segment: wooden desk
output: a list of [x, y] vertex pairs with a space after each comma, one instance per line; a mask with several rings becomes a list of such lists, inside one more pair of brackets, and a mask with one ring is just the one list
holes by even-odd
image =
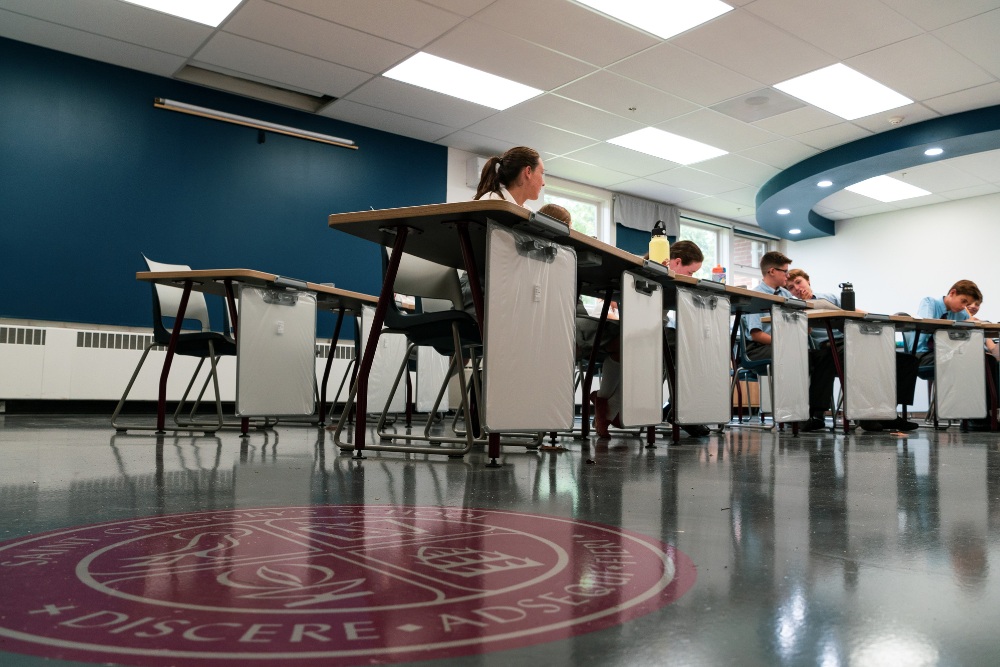
[[[375, 305], [377, 300], [373, 296], [249, 269], [211, 269], [203, 270], [156, 272], [146, 271], [136, 273], [136, 280], [170, 286], [182, 289], [183, 293], [161, 373], [158, 398], [157, 432], [164, 432], [167, 381], [190, 292], [194, 290], [226, 297], [234, 335], [238, 333], [238, 318], [233, 284], [270, 288], [281, 287], [310, 292], [316, 295], [318, 308], [337, 312], [338, 316], [325, 369], [320, 404], [320, 421], [325, 417], [326, 387], [332, 363], [334, 349], [338, 339], [345, 311], [359, 313], [363, 305]], [[247, 434], [248, 420], [242, 419], [242, 433]]]
[[[428, 260], [467, 271], [478, 322], [483, 326], [483, 293], [480, 279], [485, 262], [487, 223], [491, 221], [517, 231], [524, 231], [572, 248], [577, 254], [577, 279], [580, 293], [604, 297], [604, 311], [597, 335], [599, 341], [610, 303], [624, 271], [632, 271], [669, 285], [670, 275], [663, 266], [650, 267], [641, 258], [570, 229], [563, 223], [537, 214], [510, 202], [491, 200], [474, 201], [329, 215], [329, 227], [393, 248], [374, 320], [373, 333], [366, 345], [356, 388], [359, 418], [355, 426], [354, 448], [357, 453], [364, 446], [367, 376], [372, 360], [398, 266], [398, 258], [403, 251]], [[489, 465], [495, 465], [500, 451], [499, 434], [489, 433]], [[584, 408], [584, 432], [589, 428], [589, 407], [585, 393]], [[590, 372], [584, 391], [589, 391]]]

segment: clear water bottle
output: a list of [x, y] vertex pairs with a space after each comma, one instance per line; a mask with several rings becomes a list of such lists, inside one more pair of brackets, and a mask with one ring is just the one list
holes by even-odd
[[855, 303], [855, 293], [852, 283], [845, 282], [840, 284], [841, 292], [841, 310], [852, 311], [856, 310]]
[[669, 241], [666, 235], [665, 227], [662, 220], [658, 220], [653, 226], [649, 243], [649, 257], [650, 261], [662, 264], [669, 259]]

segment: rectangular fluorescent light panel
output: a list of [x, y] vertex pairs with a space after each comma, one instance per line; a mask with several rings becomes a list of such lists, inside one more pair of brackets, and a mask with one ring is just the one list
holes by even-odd
[[693, 140], [654, 128], [648, 127], [608, 140], [608, 143], [614, 144], [663, 159], [684, 165], [699, 162], [727, 154], [727, 151]]
[[808, 103], [848, 120], [852, 120], [912, 103], [913, 101], [876, 81], [840, 63], [826, 67], [775, 85], [777, 89], [794, 96]]
[[213, 27], [217, 27], [225, 18], [229, 16], [241, 0], [122, 0], [129, 3]]
[[503, 110], [541, 94], [543, 91], [445, 59], [422, 52], [420, 52], [384, 73], [386, 77], [498, 110]]
[[583, 5], [664, 39], [667, 39], [704, 23], [732, 10], [731, 6], [719, 0], [660, 0], [653, 2], [646, 0], [577, 0], [578, 4]]
[[854, 184], [844, 189], [885, 203], [933, 194], [923, 189], [885, 175], [881, 175]]

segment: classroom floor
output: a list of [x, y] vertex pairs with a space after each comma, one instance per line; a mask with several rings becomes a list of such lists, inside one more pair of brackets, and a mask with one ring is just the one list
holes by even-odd
[[504, 450], [502, 469], [487, 469], [481, 449], [459, 461], [437, 456], [372, 453], [359, 462], [334, 447], [329, 432], [293, 424], [241, 438], [236, 430], [209, 437], [116, 435], [104, 417], [7, 416], [0, 419], [0, 665], [361, 665], [365, 664], [510, 665], [991, 665], [1000, 663], [1000, 435], [923, 428], [905, 437], [889, 434], [781, 433], [744, 428], [648, 449], [635, 436], [583, 442], [564, 439], [565, 451]]

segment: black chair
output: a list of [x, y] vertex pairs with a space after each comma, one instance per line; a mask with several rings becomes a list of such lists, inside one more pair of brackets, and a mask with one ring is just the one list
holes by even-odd
[[[213, 381], [217, 422], [213, 423], [197, 423], [193, 421], [184, 424], [178, 423], [168, 430], [214, 432], [223, 426], [223, 414], [218, 382], [217, 361], [220, 356], [236, 356], [236, 342], [223, 333], [212, 331], [206, 302], [203, 292], [191, 291], [184, 316], [185, 321], [194, 320], [200, 324], [201, 330], [179, 333], [174, 352], [178, 355], [196, 357], [199, 361], [175, 415], [175, 421], [206, 359], [210, 361], [211, 370], [208, 378]], [[112, 426], [119, 432], [130, 430], [156, 430], [155, 426], [121, 425], [118, 417], [153, 346], [169, 346], [174, 321], [178, 312], [183, 293], [182, 289], [165, 285], [152, 284], [153, 336], [145, 348], [141, 358], [111, 418]], [[190, 271], [190, 266], [158, 263], [143, 256], [151, 272]]]

